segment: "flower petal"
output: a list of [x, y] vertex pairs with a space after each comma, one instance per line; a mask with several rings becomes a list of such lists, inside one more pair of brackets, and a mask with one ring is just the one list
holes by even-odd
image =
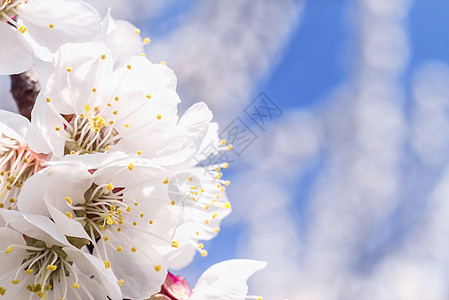
[[2, 41], [2, 47], [0, 47], [0, 75], [4, 75], [21, 73], [29, 69], [32, 63], [32, 59], [31, 55], [27, 49], [20, 43], [16, 35], [19, 34], [16, 29], [6, 23], [0, 22], [0, 34]]
[[212, 266], [202, 274], [195, 287], [189, 300], [205, 300], [209, 299], [226, 300], [244, 300], [247, 294], [247, 290], [248, 288], [246, 282], [249, 277], [257, 271], [261, 270], [266, 266], [266, 262], [252, 260], [238, 259], [234, 259], [221, 262]]
[[31, 40], [35, 42], [30, 46], [30, 50], [37, 49], [34, 53], [39, 58], [47, 61], [52, 58], [43, 54], [48, 53], [52, 54], [63, 44], [71, 42], [82, 42], [92, 40], [100, 34], [101, 28], [101, 21], [98, 12], [92, 7], [83, 1], [75, 0], [33, 0], [17, 7], [20, 18], [28, 29], [27, 32], [28, 39], [24, 39], [23, 42], [29, 45]]

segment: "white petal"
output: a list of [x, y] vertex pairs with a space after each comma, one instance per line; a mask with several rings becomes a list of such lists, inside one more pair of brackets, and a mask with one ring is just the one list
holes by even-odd
[[[32, 45], [32, 49], [37, 49], [37, 45], [44, 49], [35, 52], [40, 59], [49, 60], [47, 55], [39, 57], [42, 52], [54, 53], [61, 45], [71, 42], [82, 42], [91, 40], [100, 34], [101, 26], [101, 21], [98, 12], [92, 7], [83, 1], [75, 0], [33, 0], [19, 6], [18, 9], [20, 18], [28, 29], [24, 36], [28, 35], [30, 39], [23, 41], [28, 45], [31, 39], [36, 43]], [[54, 27], [50, 28], [51, 23]]]
[[32, 61], [31, 55], [27, 49], [20, 43], [17, 37], [18, 33], [16, 29], [6, 23], [0, 22], [0, 34], [2, 42], [2, 47], [0, 47], [0, 75], [17, 74], [25, 71], [29, 69], [31, 65]]
[[59, 226], [66, 236], [82, 238], [86, 239], [91, 241], [91, 239], [79, 222], [77, 222], [69, 218], [63, 213], [57, 209], [47, 201], [45, 201], [46, 206], [51, 217], [55, 224]]
[[41, 215], [23, 214], [17, 211], [9, 210], [5, 209], [1, 209], [0, 213], [5, 221], [15, 229], [28, 236], [37, 239], [41, 240], [45, 242], [47, 246], [58, 244], [66, 245], [69, 244], [63, 233], [59, 229], [50, 219], [46, 217]]
[[66, 163], [48, 167], [30, 177], [24, 184], [18, 199], [18, 209], [25, 213], [41, 214], [49, 216], [44, 200], [45, 194], [48, 194], [47, 200], [58, 210], [64, 212], [68, 209], [65, 197], [71, 197], [75, 204], [79, 201], [84, 201], [84, 192], [91, 186], [93, 179], [88, 170], [79, 165]]
[[[165, 279], [167, 272], [163, 259], [154, 249], [143, 234], [126, 235], [130, 240], [138, 242], [141, 246], [136, 252], [132, 252], [124, 247], [123, 251], [119, 253], [106, 244], [102, 240], [98, 243], [99, 251], [102, 252], [105, 246], [111, 263], [111, 267], [118, 279], [125, 280], [121, 287], [124, 298], [137, 299], [145, 299], [158, 292]], [[108, 236], [113, 245], [123, 245], [123, 238], [118, 238], [112, 233]], [[156, 272], [154, 268], [157, 265], [161, 265], [161, 270]]]
[[[83, 252], [73, 247], [64, 247], [63, 250], [68, 254], [68, 260], [76, 261], [76, 266], [81, 272], [94, 279], [102, 285], [107, 292], [109, 297], [112, 299], [122, 299], [120, 289], [118, 285], [118, 281], [111, 269], [105, 269], [103, 262], [96, 257], [89, 254]], [[94, 298], [97, 299], [103, 299], [101, 298]]]
[[206, 300], [210, 299], [223, 300], [244, 300], [247, 294], [247, 290], [248, 288], [246, 282], [249, 277], [257, 271], [262, 269], [266, 266], [266, 262], [252, 260], [238, 259], [233, 260], [227, 260], [212, 266], [202, 274], [195, 287], [189, 300]]
[[123, 20], [119, 20], [115, 21], [110, 15], [110, 9], [102, 22], [103, 30], [103, 36], [101, 40], [106, 44], [106, 46], [112, 50], [114, 62], [114, 69], [122, 66], [130, 57], [140, 55], [143, 51], [143, 42], [139, 34], [135, 33], [136, 27], [132, 24]]
[[0, 110], [0, 122], [3, 126], [0, 125], [0, 132], [5, 135], [11, 138], [18, 140], [24, 146], [26, 143], [24, 139], [28, 130], [30, 124], [29, 120], [19, 114], [3, 110]]

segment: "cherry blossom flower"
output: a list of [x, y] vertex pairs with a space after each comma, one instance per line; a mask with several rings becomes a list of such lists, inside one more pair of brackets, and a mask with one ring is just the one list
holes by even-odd
[[0, 34], [3, 45], [0, 49], [0, 74], [12, 74], [26, 71], [32, 63], [32, 55], [46, 61], [50, 61], [54, 52], [63, 44], [69, 42], [79, 42], [91, 40], [99, 35], [101, 30], [101, 21], [98, 14], [94, 8], [80, 0], [0, 0]]
[[[48, 147], [31, 126], [30, 122], [24, 117], [14, 113], [0, 110], [0, 204], [0, 208], [14, 209], [16, 207], [17, 199], [23, 184], [27, 179], [37, 172], [42, 169], [47, 155], [35, 152], [36, 149], [48, 152]], [[35, 147], [28, 145], [28, 140], [32, 141]]]
[[138, 299], [146, 298], [158, 291], [166, 276], [166, 263], [155, 247], [170, 244], [176, 222], [175, 215], [171, 213], [172, 206], [167, 198], [167, 186], [163, 181], [172, 174], [158, 167], [145, 166], [137, 160], [119, 160], [117, 154], [94, 154], [72, 157], [48, 167], [28, 180], [24, 186], [18, 201], [18, 207], [21, 212], [27, 213], [31, 212], [51, 217], [66, 235], [82, 237], [88, 239], [93, 247], [93, 255], [103, 260], [105, 269], [111, 268], [120, 281], [122, 293], [125, 298]]
[[[93, 299], [122, 299], [117, 279], [110, 270], [105, 270], [101, 260], [74, 247], [51, 220], [46, 217], [38, 215], [24, 215], [19, 212], [1, 209], [0, 213], [4, 219], [12, 228], [4, 227], [0, 228], [0, 246], [3, 250], [0, 254], [0, 294], [10, 299]], [[70, 241], [84, 243], [82, 238], [69, 237]]]
[[128, 154], [138, 154], [149, 159], [160, 158], [163, 164], [182, 164], [192, 159], [197, 152], [207, 130], [212, 114], [204, 103], [197, 103], [188, 110], [178, 122], [177, 105], [180, 101], [176, 91], [176, 78], [171, 70], [164, 65], [152, 63], [142, 56], [133, 57], [123, 66], [113, 72], [113, 58], [110, 50], [100, 43], [85, 43], [63, 45], [54, 57], [55, 72], [51, 76], [45, 89], [40, 93], [32, 114], [33, 123], [47, 136], [53, 151], [53, 157], [59, 159], [69, 154], [88, 154], [115, 151], [122, 151]]
[[234, 259], [221, 262], [212, 266], [202, 274], [192, 292], [189, 286], [182, 276], [175, 276], [169, 272], [159, 293], [152, 296], [149, 300], [207, 300], [211, 299], [222, 300], [236, 300], [253, 299], [262, 300], [262, 297], [256, 296], [248, 296], [248, 287], [246, 283], [249, 277], [266, 266], [266, 262], [252, 260], [238, 259]]

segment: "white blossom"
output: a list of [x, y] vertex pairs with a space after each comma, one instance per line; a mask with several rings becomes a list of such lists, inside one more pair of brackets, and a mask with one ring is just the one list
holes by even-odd
[[[107, 295], [111, 299], [122, 299], [117, 280], [111, 271], [103, 269], [101, 260], [82, 251], [70, 244], [66, 236], [59, 231], [57, 227], [49, 218], [39, 215], [24, 215], [16, 211], [1, 209], [0, 213], [4, 219], [12, 228], [6, 227], [0, 228], [0, 246], [3, 250], [0, 254], [0, 294], [10, 299], [45, 299], [49, 300], [66, 299], [106, 299]], [[73, 241], [83, 241], [72, 237]]]

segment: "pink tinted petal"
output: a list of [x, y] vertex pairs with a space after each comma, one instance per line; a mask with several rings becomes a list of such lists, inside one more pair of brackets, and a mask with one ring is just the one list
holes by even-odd
[[189, 286], [186, 280], [181, 276], [176, 276], [168, 272], [166, 279], [162, 287], [161, 293], [165, 294], [171, 298], [172, 299], [185, 299], [191, 295], [191, 291]]

